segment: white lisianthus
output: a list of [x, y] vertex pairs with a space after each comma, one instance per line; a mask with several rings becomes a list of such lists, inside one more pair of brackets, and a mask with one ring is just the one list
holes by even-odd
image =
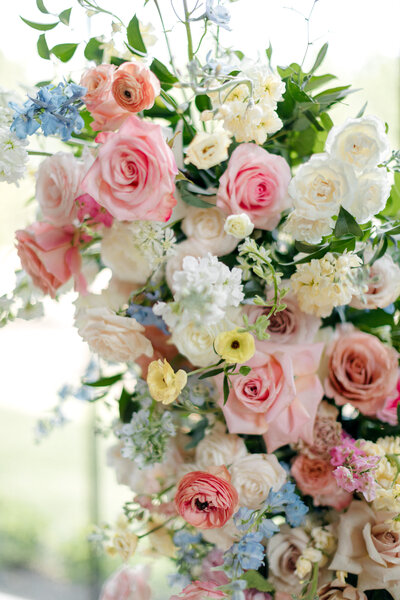
[[324, 236], [330, 235], [335, 226], [335, 223], [332, 218], [310, 220], [301, 215], [295, 210], [291, 212], [282, 229], [286, 233], [293, 237], [295, 240], [302, 241], [312, 244], [319, 244]]
[[14, 133], [10, 131], [9, 127], [3, 126], [0, 129], [0, 182], [4, 182], [18, 184], [19, 180], [23, 178], [25, 174], [27, 161], [28, 161], [28, 154], [25, 148], [29, 143], [25, 140], [19, 139]]
[[271, 490], [278, 491], [286, 481], [287, 474], [274, 454], [248, 454], [247, 456], [234, 460], [230, 470], [232, 480], [232, 484], [238, 492], [240, 505], [254, 509], [259, 509]]
[[[400, 268], [393, 260], [390, 255], [386, 254], [374, 262], [368, 271], [368, 278], [367, 282], [368, 288], [364, 293], [353, 297], [350, 306], [361, 310], [368, 309], [385, 308], [393, 302], [395, 302], [400, 295]], [[364, 261], [369, 260], [372, 256], [372, 250], [364, 255]]]
[[347, 164], [359, 171], [376, 167], [381, 161], [388, 157], [390, 150], [390, 146], [383, 122], [373, 115], [354, 119], [348, 119], [343, 125], [331, 128], [326, 141], [325, 148], [332, 158]]
[[327, 154], [315, 154], [309, 161], [301, 166], [289, 185], [289, 193], [294, 202], [294, 207], [298, 214], [309, 220], [320, 220], [328, 219], [338, 214], [341, 205], [349, 201], [357, 188], [357, 181], [353, 170], [347, 165], [331, 159]]
[[225, 232], [230, 235], [239, 240], [248, 237], [252, 233], [254, 229], [254, 225], [249, 216], [245, 213], [227, 216], [224, 226]]
[[205, 250], [216, 256], [222, 256], [231, 253], [236, 247], [238, 242], [226, 233], [224, 229], [225, 220], [225, 216], [218, 207], [200, 208], [190, 206], [182, 223], [182, 229], [189, 240], [194, 240], [200, 244]]
[[200, 470], [205, 470], [211, 466], [228, 465], [237, 460], [246, 456], [248, 453], [243, 439], [236, 435], [225, 433], [225, 426], [218, 422], [212, 432], [204, 437], [199, 443], [196, 448], [196, 467]]
[[232, 140], [230, 135], [224, 130], [220, 130], [213, 133], [201, 132], [196, 134], [186, 150], [186, 155], [185, 164], [193, 163], [199, 169], [208, 169], [228, 159], [228, 149]]
[[365, 223], [382, 210], [384, 209], [391, 190], [391, 184], [390, 177], [384, 168], [377, 168], [361, 174], [358, 178], [357, 188], [353, 194], [347, 198], [342, 204], [345, 209], [352, 214], [358, 223]]

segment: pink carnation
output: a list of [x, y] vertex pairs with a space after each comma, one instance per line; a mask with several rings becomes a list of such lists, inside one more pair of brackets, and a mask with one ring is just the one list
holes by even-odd
[[217, 589], [218, 586], [213, 582], [207, 582], [195, 581], [187, 586], [179, 595], [174, 595], [170, 597], [170, 600], [205, 600], [209, 598], [211, 600], [216, 600], [220, 598], [227, 598], [227, 594]]
[[97, 158], [87, 174], [82, 184], [82, 189], [91, 196], [115, 218], [121, 221], [147, 220], [158, 221], [168, 221], [176, 202], [173, 196], [175, 189], [175, 176], [178, 172], [172, 151], [163, 138], [161, 127], [132, 115], [123, 124], [118, 133], [100, 133], [95, 140], [102, 144]]

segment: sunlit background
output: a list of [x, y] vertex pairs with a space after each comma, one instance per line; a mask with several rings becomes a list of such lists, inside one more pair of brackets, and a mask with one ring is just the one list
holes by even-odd
[[[93, 406], [78, 401], [67, 410], [70, 423], [58, 429], [38, 445], [34, 441], [35, 425], [38, 419], [49, 415], [57, 402], [57, 392], [64, 383], [78, 384], [88, 361], [88, 350], [73, 328], [73, 292], [59, 302], [47, 302], [45, 317], [35, 321], [16, 321], [0, 331], [0, 599], [67, 600], [95, 599], [98, 594], [97, 584], [117, 563], [101, 563], [89, 553], [86, 537], [92, 521], [113, 519], [128, 491], [116, 487], [113, 474], [105, 465], [106, 440], [95, 440], [92, 432], [96, 417]], [[273, 62], [282, 66], [292, 61], [301, 62], [310, 41], [305, 67], [310, 66], [319, 48], [325, 41], [330, 42], [325, 71], [338, 75], [337, 85], [351, 83], [359, 90], [333, 112], [334, 121], [355, 116], [368, 99], [367, 113], [376, 114], [389, 124], [389, 133], [394, 148], [400, 147], [399, 86], [400, 81], [399, 40], [400, 4], [398, 0], [318, 0], [307, 23], [313, 0], [239, 0], [230, 5], [232, 13], [232, 32], [221, 32], [222, 43], [255, 58], [263, 55], [270, 42], [273, 48]], [[33, 21], [46, 22], [46, 17], [37, 10], [35, 0], [15, 0], [4, 5], [0, 22], [0, 84], [3, 89], [16, 89], [21, 96], [36, 82], [70, 75], [77, 80], [85, 63], [81, 52], [68, 65], [40, 59], [35, 51], [38, 32], [24, 25], [19, 14]], [[13, 288], [13, 268], [18, 265], [13, 246], [13, 233], [34, 218], [34, 205], [26, 202], [34, 195], [33, 160], [29, 176], [18, 188], [0, 183], [0, 294]], [[89, 19], [75, 0], [45, 0], [46, 7], [55, 14], [72, 5], [72, 31], [62, 25], [47, 34], [49, 45], [86, 40], [95, 35], [111, 36], [111, 20], [99, 16]], [[153, 23], [157, 33], [161, 30], [151, 0], [144, 10], [140, 0], [98, 0], [101, 6], [111, 9], [127, 23], [136, 11], [142, 23]], [[177, 61], [182, 63], [186, 52], [182, 25], [176, 25], [169, 0], [161, 0], [168, 27], [173, 27], [171, 36]], [[162, 36], [152, 50], [158, 57], [167, 60]], [[157, 570], [157, 580], [162, 580], [166, 567], [163, 563]], [[160, 600], [170, 596], [158, 590], [154, 597]], [[179, 14], [181, 0], [174, 0], [174, 6]], [[167, 589], [161, 581], [160, 589]]]

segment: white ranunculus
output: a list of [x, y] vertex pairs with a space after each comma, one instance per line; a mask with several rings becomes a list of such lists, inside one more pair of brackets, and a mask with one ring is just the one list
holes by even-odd
[[104, 230], [103, 237], [101, 244], [101, 256], [103, 263], [111, 269], [116, 277], [123, 281], [138, 284], [144, 284], [152, 272], [152, 268], [148, 261], [142, 253], [137, 245], [137, 241], [135, 235], [136, 224], [121, 222], [114, 220], [112, 227]]
[[175, 290], [173, 278], [175, 272], [182, 270], [183, 261], [186, 256], [202, 257], [207, 256], [208, 250], [202, 243], [195, 239], [188, 239], [176, 245], [176, 251], [174, 255], [169, 258], [166, 264], [166, 282], [173, 293]]
[[365, 223], [382, 210], [384, 209], [391, 190], [391, 182], [388, 174], [384, 168], [377, 168], [359, 175], [357, 187], [353, 195], [348, 197], [343, 203], [343, 207], [352, 214], [358, 223]]
[[295, 210], [290, 213], [283, 227], [283, 231], [293, 237], [295, 240], [302, 241], [312, 244], [319, 244], [324, 236], [330, 235], [335, 226], [335, 223], [332, 218], [318, 219], [311, 220], [301, 215]]
[[229, 215], [226, 219], [224, 226], [225, 232], [231, 236], [240, 240], [245, 238], [250, 235], [254, 229], [254, 225], [249, 216], [245, 213], [240, 214]]
[[231, 138], [226, 131], [222, 130], [213, 133], [201, 132], [197, 134], [186, 149], [186, 155], [185, 164], [192, 163], [199, 169], [208, 169], [228, 159], [228, 149], [231, 143]]
[[[385, 255], [373, 263], [369, 270], [368, 279], [367, 283], [368, 287], [367, 291], [361, 296], [353, 296], [350, 306], [361, 310], [368, 309], [385, 308], [397, 299], [400, 295], [400, 268], [393, 260], [390, 255]], [[364, 256], [364, 260], [371, 258], [372, 251]]]
[[247, 455], [247, 450], [243, 439], [236, 435], [225, 433], [225, 426], [218, 422], [211, 433], [203, 438], [196, 447], [196, 467], [200, 470], [205, 470], [211, 466], [229, 465], [233, 462]]
[[338, 214], [341, 205], [353, 195], [356, 189], [357, 181], [353, 169], [347, 165], [334, 160], [326, 154], [315, 154], [308, 162], [300, 166], [295, 176], [289, 185], [289, 193], [293, 200], [297, 214], [309, 220], [325, 220]]
[[247, 456], [234, 460], [230, 470], [232, 480], [232, 484], [238, 492], [240, 505], [254, 509], [259, 509], [267, 497], [271, 489], [275, 491], [279, 490], [286, 481], [286, 472], [279, 463], [275, 455], [271, 454], [248, 454]]
[[346, 163], [359, 171], [376, 167], [381, 161], [388, 157], [390, 150], [388, 138], [385, 132], [385, 127], [382, 121], [373, 115], [355, 119], [348, 119], [343, 125], [332, 128], [329, 133], [325, 145], [325, 149], [334, 159]]
[[189, 240], [194, 240], [200, 244], [208, 251], [217, 256], [222, 256], [230, 253], [236, 248], [238, 241], [224, 231], [225, 216], [220, 209], [216, 207], [206, 208], [199, 208], [190, 206], [182, 223], [182, 229]]

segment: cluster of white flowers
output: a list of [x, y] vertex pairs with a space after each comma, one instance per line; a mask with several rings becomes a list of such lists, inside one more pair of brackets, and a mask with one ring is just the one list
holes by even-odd
[[28, 162], [28, 154], [25, 148], [28, 144], [28, 141], [19, 139], [14, 133], [10, 131], [9, 127], [2, 125], [0, 128], [0, 181], [17, 184], [25, 175], [27, 160]]
[[332, 526], [326, 526], [324, 527], [316, 527], [311, 530], [312, 545], [307, 546], [299, 557], [296, 562], [296, 574], [300, 580], [304, 580], [311, 574], [312, 570], [313, 564], [318, 563], [320, 567], [325, 566], [328, 561], [328, 557], [332, 554], [336, 547], [336, 539], [332, 531]]
[[291, 283], [292, 289], [296, 296], [300, 307], [303, 312], [321, 317], [326, 317], [330, 315], [334, 307], [349, 304], [353, 295], [359, 294], [358, 285], [356, 281], [358, 268], [362, 265], [362, 261], [356, 254], [348, 253], [337, 256], [328, 252], [322, 259], [312, 259], [309, 263], [296, 264], [296, 271], [291, 277]]
[[322, 237], [330, 234], [335, 226], [334, 218], [338, 215], [341, 206], [347, 210], [360, 224], [365, 223], [384, 208], [390, 192], [391, 182], [386, 169], [377, 167], [389, 155], [389, 144], [383, 123], [373, 115], [360, 118], [347, 120], [342, 126], [332, 128], [326, 141], [324, 153], [315, 155], [306, 163], [301, 166], [289, 186], [289, 193], [293, 199], [294, 208], [285, 225], [285, 231], [296, 239], [312, 243], [319, 243]]
[[273, 72], [268, 65], [256, 64], [249, 61], [242, 69], [238, 76], [238, 82], [233, 81], [231, 86], [227, 90], [225, 86], [219, 91], [209, 93], [213, 106], [215, 118], [223, 120], [223, 125], [226, 131], [235, 136], [237, 142], [249, 142], [254, 141], [261, 146], [266, 140], [268, 135], [277, 132], [282, 126], [282, 122], [276, 112], [277, 102], [281, 100], [285, 89], [285, 85], [277, 73]]

